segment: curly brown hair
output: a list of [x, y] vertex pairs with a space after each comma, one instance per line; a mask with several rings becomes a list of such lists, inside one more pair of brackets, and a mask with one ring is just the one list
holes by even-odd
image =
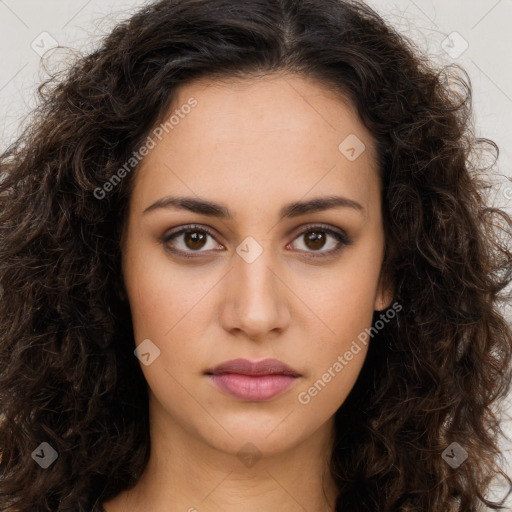
[[[494, 408], [509, 390], [511, 379], [512, 332], [499, 307], [512, 276], [512, 220], [503, 210], [488, 205], [486, 193], [490, 185], [481, 155], [498, 151], [493, 141], [476, 138], [472, 127], [470, 79], [460, 66], [435, 68], [407, 38], [394, 31], [370, 8], [359, 2], [344, 0], [163, 0], [141, 8], [128, 20], [118, 24], [95, 51], [76, 60], [66, 71], [53, 75], [39, 87], [40, 104], [21, 137], [0, 156], [0, 451], [0, 509], [7, 511], [88, 511], [135, 484], [146, 465], [150, 448], [147, 385], [137, 359], [129, 306], [123, 298], [120, 241], [135, 171], [128, 174], [100, 200], [97, 193], [147, 137], [168, 110], [177, 86], [203, 76], [248, 77], [284, 70], [312, 77], [349, 97], [376, 141], [381, 182], [386, 249], [383, 267], [395, 290], [394, 298], [404, 309], [376, 334], [356, 384], [335, 416], [336, 436], [330, 467], [339, 489], [336, 508], [356, 512], [462, 512], [503, 508], [486, 496], [497, 474], [512, 482], [499, 466], [502, 456], [498, 440], [503, 433]], [[32, 452], [44, 441], [57, 451], [58, 459], [46, 470], [34, 463]], [[466, 450], [469, 459], [454, 469], [443, 458], [441, 453], [455, 441]]]

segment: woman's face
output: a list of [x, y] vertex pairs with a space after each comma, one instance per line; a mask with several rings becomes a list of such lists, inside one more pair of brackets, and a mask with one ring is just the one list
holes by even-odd
[[[149, 385], [151, 420], [172, 429], [183, 429], [196, 440], [233, 454], [248, 442], [269, 456], [297, 445], [322, 428], [327, 432], [334, 415], [355, 383], [368, 348], [361, 335], [371, 324], [373, 311], [388, 306], [390, 294], [378, 284], [384, 248], [379, 182], [372, 138], [351, 106], [313, 80], [293, 75], [273, 75], [264, 79], [221, 83], [203, 80], [182, 86], [174, 100], [172, 121], [149, 134], [155, 140], [137, 171], [123, 241], [123, 275], [133, 318], [134, 334], [143, 371]], [[240, 357], [255, 362], [272, 357], [292, 367], [300, 376], [210, 376], [207, 371], [224, 362]]]

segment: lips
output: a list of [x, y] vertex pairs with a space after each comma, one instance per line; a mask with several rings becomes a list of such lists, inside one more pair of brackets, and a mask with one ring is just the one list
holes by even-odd
[[246, 359], [235, 359], [221, 364], [205, 372], [208, 378], [217, 389], [226, 394], [239, 400], [257, 402], [271, 399], [283, 393], [291, 388], [301, 375], [295, 370], [281, 361], [274, 359], [267, 359], [257, 362], [252, 362]]
[[286, 375], [295, 377], [299, 377], [300, 373], [284, 363], [276, 359], [267, 359], [257, 362], [252, 362], [249, 360], [240, 358], [224, 362], [211, 369], [207, 370], [206, 373], [210, 375], [231, 374], [236, 374], [252, 376], [273, 375]]

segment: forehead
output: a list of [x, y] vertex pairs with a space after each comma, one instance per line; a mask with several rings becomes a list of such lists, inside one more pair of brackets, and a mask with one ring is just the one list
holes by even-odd
[[[341, 94], [336, 93], [314, 80], [296, 75], [274, 74], [263, 78], [248, 79], [197, 80], [176, 89], [171, 109], [163, 118], [163, 124], [173, 115], [173, 124], [169, 123], [154, 147], [144, 159], [136, 174], [134, 192], [135, 200], [145, 203], [167, 193], [179, 191], [192, 195], [238, 198], [241, 204], [251, 196], [260, 198], [260, 206], [267, 200], [275, 202], [276, 196], [293, 199], [313, 191], [314, 195], [333, 192], [333, 188], [367, 204], [378, 179], [373, 138], [359, 118], [353, 105]], [[347, 150], [355, 149], [357, 158]], [[193, 108], [183, 107], [196, 102]]]

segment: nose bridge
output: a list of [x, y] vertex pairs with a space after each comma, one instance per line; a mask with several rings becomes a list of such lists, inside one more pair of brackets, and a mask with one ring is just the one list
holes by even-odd
[[228, 277], [229, 283], [225, 305], [226, 310], [222, 316], [227, 323], [225, 327], [229, 329], [237, 328], [243, 330], [252, 337], [256, 337], [278, 327], [282, 328], [287, 318], [285, 293], [286, 288], [274, 274], [280, 272], [276, 267], [277, 259], [270, 248], [264, 247], [263, 243], [252, 237], [246, 237], [236, 249], [237, 254], [233, 254], [233, 267]]
[[251, 236], [247, 236], [239, 245], [236, 249], [236, 256], [234, 256], [234, 267], [233, 278], [238, 289], [236, 293], [241, 300], [245, 294], [258, 300], [263, 293], [267, 302], [272, 301], [276, 299], [276, 295], [280, 293], [276, 281], [275, 274], [269, 270], [276, 267], [276, 260], [275, 255], [268, 244], [261, 238], [258, 240]]

